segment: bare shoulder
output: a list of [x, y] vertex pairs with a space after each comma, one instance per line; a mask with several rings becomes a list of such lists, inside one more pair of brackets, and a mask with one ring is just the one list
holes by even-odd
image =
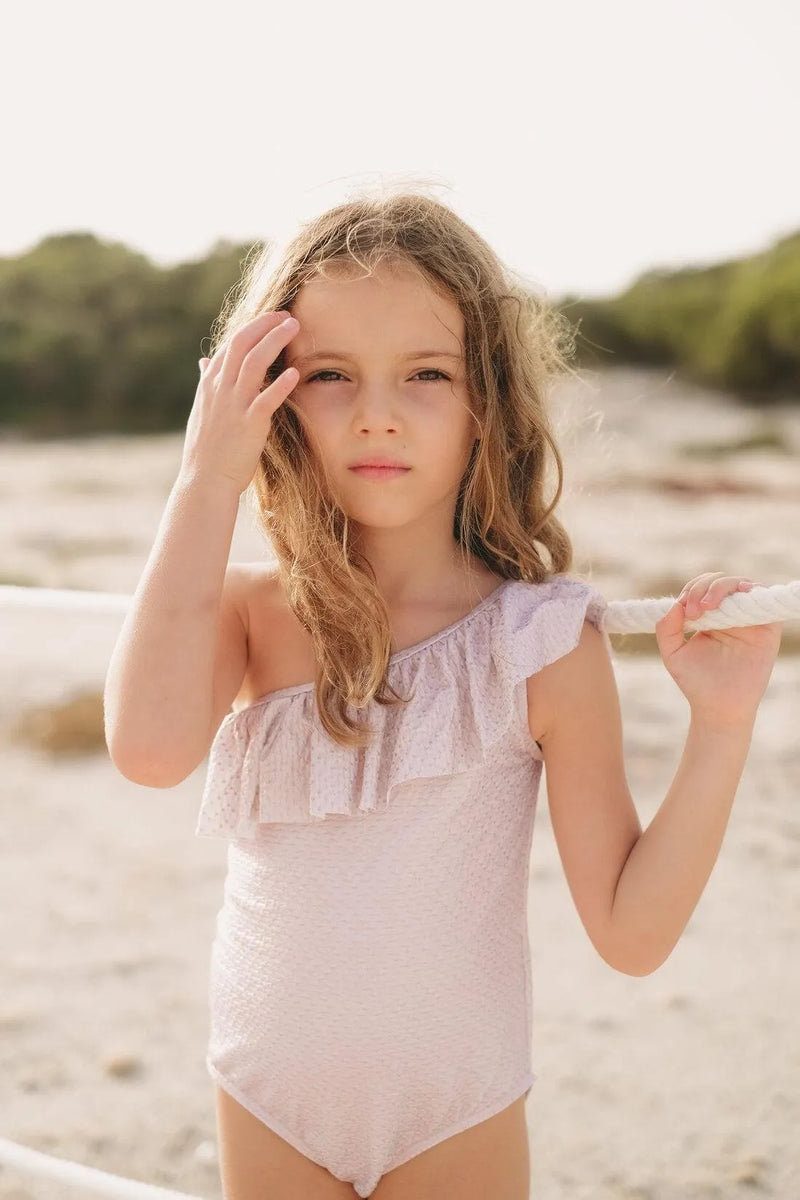
[[251, 613], [254, 605], [272, 605], [285, 603], [279, 572], [278, 564], [271, 562], [232, 562], [227, 565], [225, 581], [225, 589], [231, 600], [238, 610], [245, 629], [249, 630]]
[[289, 605], [277, 562], [257, 562], [229, 564], [231, 589], [247, 634], [248, 654], [245, 675], [237, 698], [237, 708], [252, 703], [273, 691], [311, 681], [315, 678], [315, 659], [310, 636], [300, 623]]

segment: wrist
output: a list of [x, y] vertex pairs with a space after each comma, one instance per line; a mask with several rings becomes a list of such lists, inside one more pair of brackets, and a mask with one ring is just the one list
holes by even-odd
[[722, 715], [715, 712], [706, 712], [693, 708], [690, 711], [690, 728], [695, 732], [708, 735], [723, 736], [727, 735], [739, 738], [752, 735], [758, 709], [737, 714]]
[[175, 481], [175, 487], [181, 490], [194, 492], [205, 492], [235, 499], [238, 505], [241, 494], [241, 490], [233, 480], [205, 469], [201, 469], [182, 463]]

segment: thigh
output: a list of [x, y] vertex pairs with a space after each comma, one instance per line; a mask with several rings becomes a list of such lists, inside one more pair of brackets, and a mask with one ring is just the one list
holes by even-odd
[[528, 1200], [530, 1187], [530, 1165], [524, 1094], [499, 1113], [441, 1142], [384, 1175], [371, 1195], [371, 1200], [440, 1200], [445, 1196], [457, 1197], [461, 1200]]
[[231, 1097], [224, 1089], [216, 1084], [216, 1105], [220, 1171], [225, 1200], [354, 1200], [358, 1196], [351, 1185], [337, 1179], [328, 1171], [302, 1154]]

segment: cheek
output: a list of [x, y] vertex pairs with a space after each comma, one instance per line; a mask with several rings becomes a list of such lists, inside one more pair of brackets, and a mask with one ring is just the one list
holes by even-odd
[[333, 448], [337, 441], [336, 430], [337, 423], [329, 405], [310, 404], [306, 402], [295, 403], [296, 413], [309, 444], [316, 453], [323, 457]]
[[318, 425], [335, 418], [337, 414], [340, 420], [344, 406], [344, 401], [342, 397], [336, 398], [335, 389], [313, 386], [299, 387], [294, 392], [292, 398], [299, 412], [303, 414], [311, 423]]
[[458, 458], [469, 451], [475, 438], [479, 433], [477, 425], [470, 411], [461, 405], [442, 414], [437, 423], [437, 434], [443, 444], [447, 446], [451, 457]]

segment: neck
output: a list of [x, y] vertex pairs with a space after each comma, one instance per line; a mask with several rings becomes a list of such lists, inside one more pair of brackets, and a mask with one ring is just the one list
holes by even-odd
[[471, 554], [465, 558], [457, 541], [452, 535], [452, 518], [447, 526], [443, 525], [433, 533], [430, 524], [408, 525], [391, 529], [357, 526], [353, 546], [365, 556], [374, 571], [378, 587], [388, 606], [412, 605], [457, 592], [460, 588], [481, 585], [492, 572]]

